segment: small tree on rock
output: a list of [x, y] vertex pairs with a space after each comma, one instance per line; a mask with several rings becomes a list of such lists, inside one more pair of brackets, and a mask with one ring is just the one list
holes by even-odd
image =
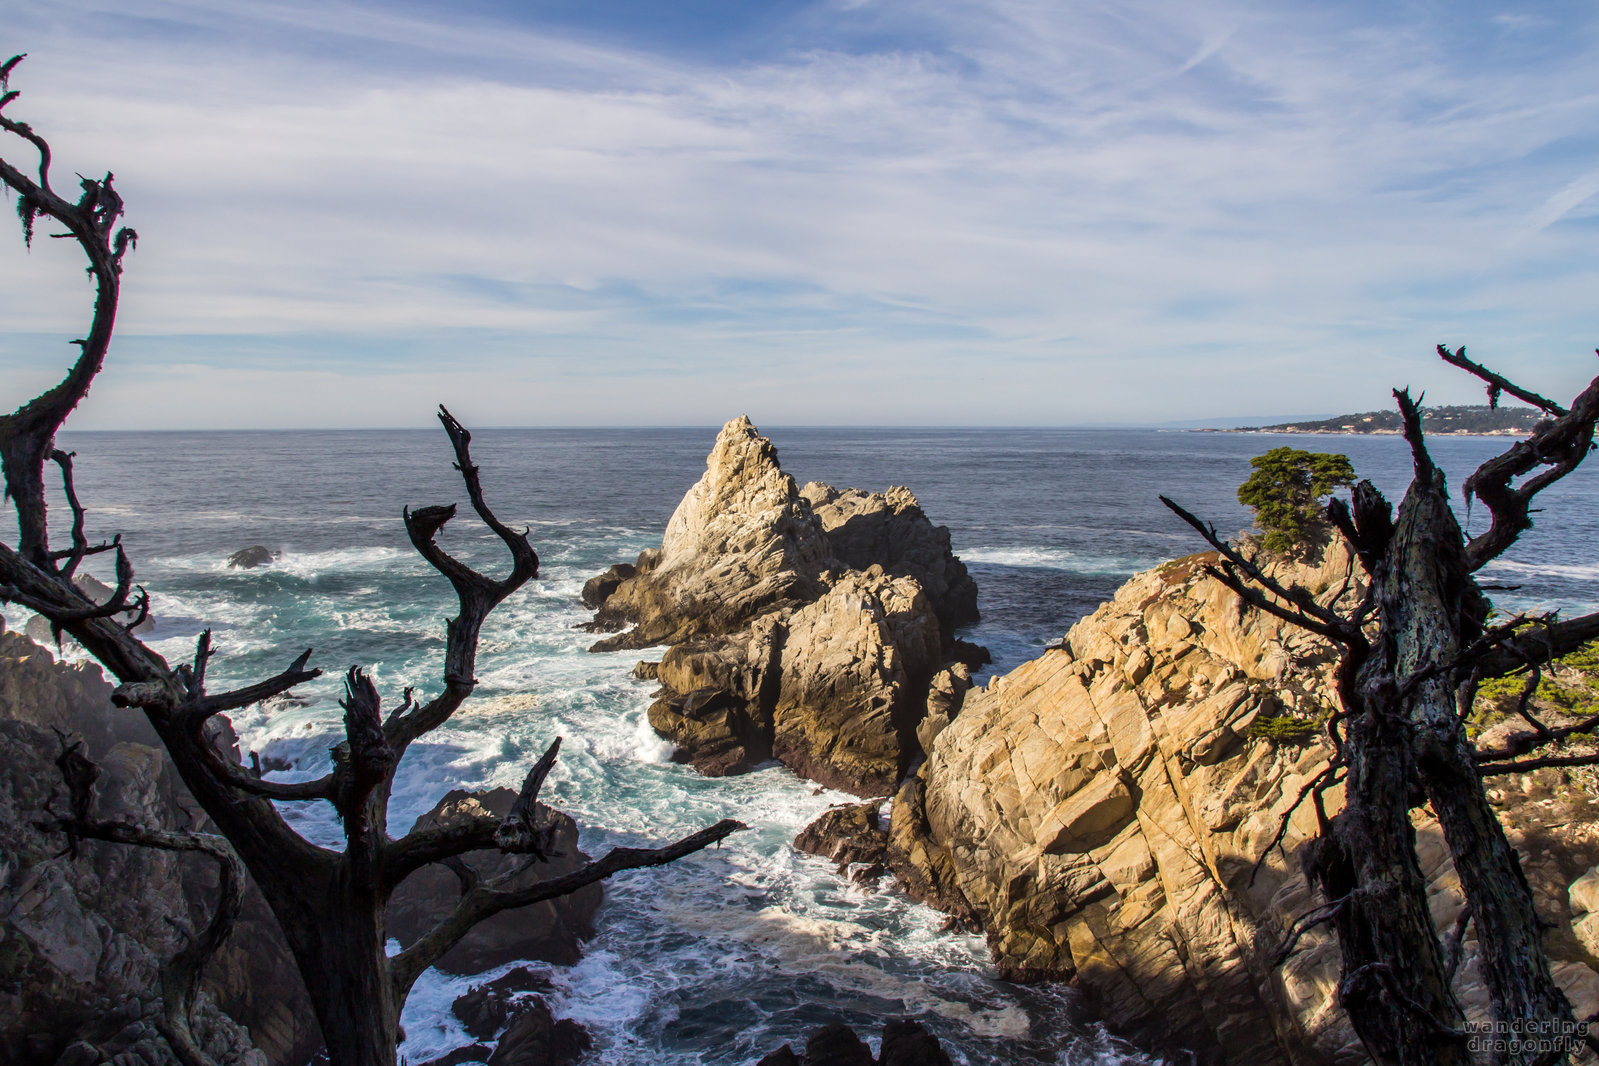
[[1283, 446], [1251, 459], [1253, 473], [1238, 489], [1237, 500], [1253, 510], [1256, 524], [1263, 532], [1262, 547], [1271, 553], [1305, 555], [1323, 543], [1332, 530], [1323, 515], [1326, 498], [1337, 489], [1354, 484], [1355, 472], [1347, 456], [1335, 453], [1314, 453]]
[[[1295, 922], [1274, 958], [1283, 962], [1311, 927], [1332, 925], [1342, 954], [1337, 998], [1374, 1061], [1384, 1066], [1464, 1066], [1476, 1062], [1472, 1029], [1455, 988], [1462, 939], [1469, 924], [1477, 932], [1479, 975], [1488, 997], [1493, 1066], [1554, 1066], [1583, 1045], [1599, 1051], [1599, 1039], [1574, 1019], [1572, 1006], [1554, 978], [1528, 880], [1488, 797], [1485, 779], [1546, 768], [1599, 765], [1599, 712], [1556, 726], [1526, 715], [1530, 728], [1489, 746], [1475, 743], [1468, 729], [1481, 686], [1495, 678], [1519, 677], [1529, 700], [1547, 664], [1599, 638], [1599, 612], [1571, 618], [1518, 615], [1490, 624], [1490, 605], [1474, 575], [1507, 551], [1532, 524], [1537, 495], [1577, 469], [1594, 449], [1599, 415], [1599, 377], [1566, 407], [1533, 392], [1441, 345], [1439, 357], [1549, 415], [1529, 436], [1484, 463], [1462, 483], [1463, 494], [1487, 507], [1489, 527], [1469, 536], [1451, 508], [1445, 476], [1427, 452], [1419, 406], [1405, 389], [1395, 392], [1415, 475], [1397, 509], [1367, 480], [1327, 507], [1326, 519], [1344, 538], [1354, 560], [1344, 586], [1327, 595], [1277, 580], [1256, 560], [1169, 499], [1161, 499], [1208, 541], [1220, 558], [1208, 571], [1247, 603], [1328, 640], [1337, 647], [1339, 708], [1324, 725], [1334, 753], [1326, 769], [1302, 786], [1297, 800], [1313, 803], [1319, 835], [1301, 852], [1301, 868], [1324, 902]], [[1410, 813], [1429, 804], [1443, 832], [1466, 905], [1446, 944], [1435, 928]], [[1290, 809], [1267, 851], [1282, 839]]]

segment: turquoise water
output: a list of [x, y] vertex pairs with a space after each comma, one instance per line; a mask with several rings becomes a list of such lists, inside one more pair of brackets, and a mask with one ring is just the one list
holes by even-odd
[[[515, 786], [551, 739], [563, 736], [562, 759], [544, 794], [579, 820], [587, 852], [673, 838], [731, 815], [753, 829], [669, 868], [620, 876], [609, 884], [597, 936], [579, 965], [554, 971], [558, 1011], [590, 1027], [604, 1063], [744, 1063], [835, 1019], [875, 1032], [886, 1016], [916, 1016], [941, 1037], [957, 1062], [1144, 1062], [1084, 1021], [1069, 989], [1013, 987], [994, 979], [981, 938], [942, 930], [943, 918], [886, 887], [873, 893], [838, 879], [829, 863], [796, 853], [788, 842], [807, 821], [845, 796], [818, 789], [775, 765], [740, 778], [707, 779], [676, 763], [644, 722], [651, 689], [628, 674], [641, 652], [592, 655], [577, 594], [587, 577], [656, 543], [677, 500], [700, 473], [715, 430], [690, 430], [483, 430], [473, 441], [491, 503], [506, 521], [530, 526], [542, 574], [492, 616], [480, 649], [478, 695], [445, 727], [411, 748], [395, 788], [391, 828], [400, 833], [450, 787]], [[153, 600], [153, 645], [173, 662], [190, 657], [197, 632], [209, 625], [222, 655], [212, 665], [213, 687], [274, 673], [308, 645], [328, 676], [302, 690], [306, 706], [235, 717], [245, 748], [293, 762], [284, 779], [320, 775], [339, 733], [338, 678], [350, 664], [368, 666], [390, 706], [405, 685], [436, 691], [451, 589], [408, 546], [399, 508], [463, 499], [440, 431], [300, 433], [63, 434], [62, 445], [78, 450], [79, 487], [95, 534], [121, 532]], [[1201, 546], [1154, 498], [1165, 491], [1230, 532], [1247, 521], [1231, 492], [1248, 473], [1248, 457], [1284, 442], [1277, 437], [1131, 431], [766, 429], [795, 477], [870, 488], [909, 484], [976, 575], [984, 621], [966, 636], [991, 645], [1001, 672], [1036, 654], [1137, 570]], [[1587, 469], [1549, 497], [1540, 525], [1492, 578], [1520, 588], [1501, 594], [1503, 606], [1588, 610], [1598, 605], [1599, 477]], [[472, 981], [427, 975], [406, 1007], [404, 1056], [416, 1063], [467, 1042], [447, 1006]], [[1295, 438], [1295, 446], [1347, 451], [1362, 472], [1396, 495], [1408, 475], [1408, 457], [1396, 438]], [[507, 567], [499, 542], [463, 515], [442, 540], [483, 570]], [[1433, 450], [1455, 479], [1507, 442], [1461, 438], [1436, 441]], [[338, 833], [325, 805], [287, 805], [286, 812], [308, 838], [335, 845]], [[227, 554], [255, 542], [284, 551], [276, 566], [251, 572], [226, 569]]]

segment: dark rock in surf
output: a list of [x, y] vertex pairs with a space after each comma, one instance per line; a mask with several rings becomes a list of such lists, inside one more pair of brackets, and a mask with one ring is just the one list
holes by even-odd
[[884, 862], [889, 834], [879, 824], [880, 801], [875, 800], [865, 803], [833, 807], [805, 827], [795, 838], [794, 845], [798, 850], [823, 857], [842, 865], [857, 863], [878, 864]]
[[269, 565], [278, 557], [278, 553], [262, 545], [254, 545], [240, 550], [230, 555], [226, 564], [231, 568], [251, 569]]
[[816, 1030], [807, 1041], [805, 1053], [798, 1056], [788, 1043], [763, 1057], [756, 1066], [951, 1066], [951, 1060], [936, 1039], [915, 1021], [904, 1019], [888, 1022], [884, 1027], [880, 1055], [874, 1059], [869, 1046], [848, 1025], [832, 1024]]
[[612, 566], [602, 574], [590, 579], [585, 583], [581, 595], [582, 602], [588, 607], [599, 609], [623, 582], [636, 576], [638, 571], [634, 564], [620, 563]]
[[583, 1027], [570, 1019], [555, 1019], [548, 1005], [540, 998], [535, 998], [529, 1007], [515, 1017], [488, 1061], [489, 1066], [564, 1066], [577, 1060], [592, 1047], [592, 1039]]
[[554, 988], [546, 977], [524, 966], [515, 968], [496, 980], [471, 987], [468, 992], [456, 998], [452, 1004], [452, 1012], [462, 1023], [467, 1034], [479, 1040], [492, 1038], [505, 1029], [516, 1012], [518, 993], [549, 992]]

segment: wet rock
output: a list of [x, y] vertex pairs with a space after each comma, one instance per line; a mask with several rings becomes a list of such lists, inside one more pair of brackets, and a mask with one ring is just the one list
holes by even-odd
[[425, 1062], [421, 1066], [459, 1066], [463, 1063], [486, 1063], [493, 1054], [493, 1049], [485, 1045], [476, 1043], [454, 1049], [442, 1056]]
[[280, 554], [262, 545], [253, 545], [237, 551], [228, 557], [227, 564], [230, 568], [252, 569], [270, 565]]
[[461, 1021], [467, 1034], [477, 1039], [489, 1039], [504, 1030], [513, 1015], [518, 993], [547, 992], [553, 990], [548, 978], [526, 967], [517, 967], [496, 980], [470, 988], [468, 992], [452, 1001], [452, 1013]]
[[795, 838], [794, 845], [798, 850], [823, 857], [842, 865], [857, 863], [876, 864], [884, 861], [889, 834], [879, 824], [880, 800], [866, 803], [846, 805], [831, 808], [805, 827]]
[[587, 607], [599, 609], [624, 581], [637, 576], [638, 570], [633, 564], [621, 563], [610, 567], [602, 574], [588, 580], [582, 589], [581, 600]]
[[547, 1004], [540, 998], [535, 998], [527, 1008], [515, 1017], [488, 1061], [489, 1066], [564, 1066], [577, 1060], [592, 1047], [592, 1039], [582, 1026], [568, 1019], [555, 1019]]
[[807, 1041], [805, 1053], [798, 1056], [787, 1043], [762, 1058], [756, 1066], [951, 1066], [951, 1061], [937, 1040], [918, 1023], [907, 1019], [888, 1022], [884, 1027], [880, 1055], [874, 1058], [868, 1045], [848, 1025], [832, 1024], [816, 1030]]
[[852, 1029], [842, 1024], [832, 1024], [818, 1030], [807, 1040], [804, 1060], [805, 1066], [874, 1066], [874, 1059], [868, 1045], [860, 1039]]

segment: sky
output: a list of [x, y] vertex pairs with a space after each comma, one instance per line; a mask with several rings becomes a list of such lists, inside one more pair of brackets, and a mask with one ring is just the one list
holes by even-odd
[[[469, 0], [375, 4], [322, 0], [7, 0], [0, 50], [30, 54], [11, 79], [23, 95], [6, 109], [52, 141], [59, 179], [113, 170], [140, 242], [128, 259], [116, 339], [102, 375], [69, 429], [426, 426], [438, 401], [474, 425], [714, 425], [746, 412], [760, 425], [1069, 425], [1328, 415], [1390, 406], [1390, 388], [1408, 385], [1436, 403], [1480, 402], [1481, 389], [1432, 353], [1448, 342], [1554, 398], [1569, 399], [1598, 371], [1599, 8], [1589, 3], [1258, 3], [1211, 0]], [[11, 408], [61, 375], [88, 320], [91, 294], [69, 242], [38, 240], [30, 253], [0, 217], [0, 405]], [[14, 139], [0, 154], [30, 162]]]

